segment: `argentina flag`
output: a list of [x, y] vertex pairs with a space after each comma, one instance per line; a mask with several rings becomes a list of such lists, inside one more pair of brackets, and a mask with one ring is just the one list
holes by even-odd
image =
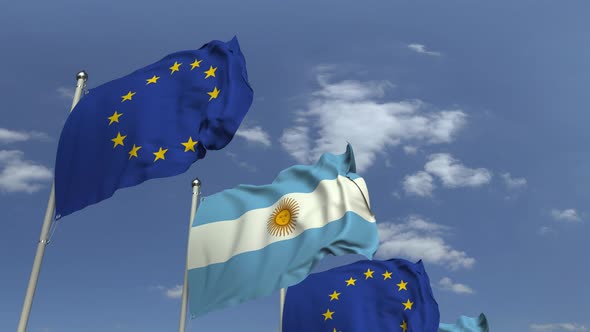
[[324, 154], [315, 166], [294, 166], [283, 170], [271, 184], [262, 186], [244, 185], [209, 196], [201, 203], [190, 231], [188, 259], [188, 275], [190, 311], [193, 318], [209, 312], [262, 296], [270, 295], [278, 289], [296, 284], [306, 277], [320, 259], [326, 255], [361, 254], [371, 259], [378, 246], [378, 235], [374, 216], [370, 210], [368, 189], [363, 179], [355, 173], [355, 162], [352, 148], [349, 144], [343, 155]]
[[438, 332], [489, 332], [489, 327], [487, 319], [485, 315], [482, 313], [477, 317], [470, 317], [461, 315], [455, 324], [451, 324], [443, 323], [440, 324]]

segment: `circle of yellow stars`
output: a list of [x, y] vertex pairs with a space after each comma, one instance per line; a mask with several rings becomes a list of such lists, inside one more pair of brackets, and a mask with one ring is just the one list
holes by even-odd
[[[324, 317], [324, 321], [333, 320], [333, 316], [337, 313], [335, 311], [331, 311], [329, 307], [322, 315]], [[330, 302], [340, 300], [340, 296], [342, 293], [335, 290], [330, 294], [327, 295], [330, 297]], [[397, 291], [400, 292], [404, 290], [407, 291], [407, 286], [408, 282], [403, 281], [405, 280], [399, 280], [401, 281], [395, 285], [398, 287]], [[352, 276], [348, 279], [343, 281], [346, 283], [345, 287], [356, 286], [357, 279], [355, 279]], [[365, 280], [372, 279], [375, 277], [373, 275], [375, 271], [368, 268], [366, 272], [363, 273]], [[412, 310], [413, 302], [408, 298], [406, 302], [401, 302], [404, 307], [404, 311], [408, 310]], [[380, 276], [383, 276], [383, 280], [392, 279], [393, 272], [386, 271]], [[408, 324], [404, 319], [400, 326], [402, 332], [406, 332], [408, 328]], [[337, 331], [335, 327], [333, 331]]]
[[[179, 143], [184, 147], [184, 152], [196, 152], [195, 147], [198, 143], [198, 141], [194, 141], [190, 135], [186, 142]], [[114, 143], [113, 148], [114, 149], [120, 146], [124, 147], [127, 135], [122, 135], [121, 132], [117, 132], [117, 136], [110, 140]], [[166, 160], [165, 156], [169, 149], [170, 148], [159, 147], [158, 151], [151, 153], [155, 156], [153, 161], [154, 163], [159, 160]], [[109, 121], [108, 125], [110, 126], [114, 123], [119, 123], [120, 118], [125, 114], [115, 110], [113, 114], [107, 118]], [[135, 91], [128, 91], [127, 93], [121, 96], [121, 104], [128, 101], [132, 102], [134, 97], [138, 93]], [[128, 151], [129, 159], [139, 157], [138, 152], [143, 147], [133, 144], [132, 148]], [[215, 77], [216, 73], [217, 67], [209, 66], [209, 69], [203, 71], [204, 79], [208, 79], [210, 77]], [[175, 62], [169, 67], [171, 76], [175, 73], [180, 71], [183, 63]], [[161, 77], [156, 75], [152, 75], [154, 76], [146, 78], [146, 85], [156, 85]], [[218, 98], [220, 91], [215, 85], [213, 90], [206, 93], [210, 96], [209, 101]], [[202, 60], [196, 59], [189, 65], [191, 66], [190, 71], [200, 67]]]

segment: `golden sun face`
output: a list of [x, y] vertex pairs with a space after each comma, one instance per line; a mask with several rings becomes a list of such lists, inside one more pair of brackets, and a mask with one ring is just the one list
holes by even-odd
[[295, 228], [299, 211], [299, 207], [296, 201], [290, 198], [283, 198], [274, 210], [267, 222], [267, 230], [271, 235], [276, 236], [284, 236], [289, 234], [293, 232]]

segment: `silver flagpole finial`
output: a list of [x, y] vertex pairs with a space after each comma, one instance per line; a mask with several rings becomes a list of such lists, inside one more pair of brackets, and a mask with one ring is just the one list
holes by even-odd
[[200, 187], [201, 185], [201, 181], [197, 178], [195, 178], [192, 182], [192, 187], [196, 187], [194, 186]]
[[88, 77], [88, 75], [85, 71], [81, 71], [76, 74], [76, 80], [83, 79], [85, 81], [87, 81]]

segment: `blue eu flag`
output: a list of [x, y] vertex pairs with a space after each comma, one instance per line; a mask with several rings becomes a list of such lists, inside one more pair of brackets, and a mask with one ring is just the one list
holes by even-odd
[[365, 332], [369, 331], [434, 332], [438, 331], [440, 317], [438, 305], [433, 296], [429, 280], [421, 261], [414, 264], [403, 259], [391, 259], [386, 261], [370, 260], [360, 261], [323, 272], [312, 274], [299, 284], [288, 288], [283, 313], [283, 332]]
[[204, 157], [208, 149], [213, 150], [221, 149], [230, 142], [252, 103], [253, 92], [248, 82], [245, 60], [235, 36], [230, 42], [212, 41], [197, 50], [182, 51], [168, 55], [159, 61], [125, 76], [90, 90], [86, 96], [80, 100], [66, 121], [60, 139], [57, 153], [55, 175], [56, 219], [67, 215], [112, 196], [117, 189], [137, 185], [149, 179], [173, 176], [185, 172], [195, 161]]

